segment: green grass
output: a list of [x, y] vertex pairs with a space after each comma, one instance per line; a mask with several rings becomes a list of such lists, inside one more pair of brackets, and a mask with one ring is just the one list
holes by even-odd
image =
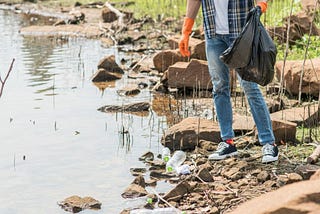
[[[304, 37], [300, 40], [296, 41], [295, 44], [290, 46], [288, 51], [287, 60], [293, 60], [304, 59], [305, 54], [309, 38], [309, 36], [308, 35], [304, 35]], [[319, 50], [320, 44], [320, 37], [318, 36], [311, 36], [308, 48], [307, 57], [306, 59], [311, 59], [316, 58], [320, 56], [320, 48]], [[280, 60], [284, 59], [284, 55], [286, 47], [286, 45], [284, 44], [279, 44], [281, 45], [277, 45], [278, 51], [277, 59]]]
[[292, 15], [298, 12], [302, 9], [300, 2], [301, 1], [293, 0], [273, 0], [268, 3], [268, 8], [264, 18], [265, 18], [265, 22], [264, 22], [266, 26], [274, 26], [272, 27], [279, 26], [283, 26], [284, 22], [283, 18], [288, 16], [290, 15], [292, 2], [293, 1]]

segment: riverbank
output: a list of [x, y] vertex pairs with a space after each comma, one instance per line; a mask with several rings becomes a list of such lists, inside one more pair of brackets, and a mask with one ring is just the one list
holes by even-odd
[[[195, 151], [188, 152], [187, 164], [191, 167], [191, 175], [166, 177], [163, 162], [158, 163], [158, 157], [151, 160], [142, 159], [146, 170], [153, 179], [144, 178], [149, 183], [153, 180], [160, 182], [165, 180], [177, 184], [175, 190], [179, 193], [164, 193], [160, 188], [160, 195], [167, 195], [166, 200], [170, 201], [171, 206], [174, 206], [189, 213], [224, 213], [236, 208], [240, 204], [250, 199], [258, 196], [266, 192], [272, 191], [281, 187], [286, 184], [302, 180], [307, 178], [300, 175], [297, 166], [301, 165], [305, 165], [304, 158], [311, 152], [312, 144], [306, 152], [305, 146], [291, 144], [279, 145], [281, 153], [279, 162], [269, 165], [261, 164], [260, 159], [261, 155], [260, 146], [256, 144], [256, 140], [254, 136], [242, 136], [236, 143], [242, 155], [237, 158], [219, 162], [207, 162], [207, 155], [216, 148], [216, 143], [206, 141], [202, 141]], [[147, 197], [152, 198], [152, 203], [148, 203], [148, 206], [169, 206], [161, 201], [157, 195], [152, 193]], [[80, 23], [71, 27], [83, 27], [84, 30], [88, 25], [97, 26], [99, 22], [91, 22], [87, 21], [87, 23]], [[97, 12], [93, 12], [94, 16], [89, 15], [85, 15], [88, 19], [96, 20], [101, 14]], [[25, 28], [21, 32], [27, 32], [26, 29], [30, 30], [29, 36], [38, 31], [34, 28]], [[38, 36], [47, 33], [40, 31], [33, 36]], [[104, 32], [99, 30], [95, 35], [99, 38], [99, 33]], [[66, 29], [69, 25], [65, 24], [61, 29]], [[158, 169], [154, 170], [150, 169], [150, 165]], [[75, 36], [81, 36], [81, 33], [76, 33]], [[97, 8], [93, 11], [101, 11], [101, 9]], [[153, 46], [162, 49], [156, 44]], [[108, 28], [109, 24], [102, 28]], [[297, 149], [300, 152], [292, 152]], [[153, 157], [158, 156], [154, 152]], [[80, 31], [76, 28], [75, 33]], [[203, 104], [199, 102], [199, 107]], [[210, 106], [211, 98], [208, 105]], [[21, 8], [17, 10], [23, 11]], [[143, 187], [143, 184], [138, 184]], [[135, 172], [134, 176], [137, 176]]]

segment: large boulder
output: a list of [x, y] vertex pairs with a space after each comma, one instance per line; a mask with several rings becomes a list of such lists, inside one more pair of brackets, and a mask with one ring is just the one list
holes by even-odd
[[183, 57], [182, 56], [178, 50], [164, 50], [156, 54], [155, 55], [153, 58], [153, 62], [155, 69], [159, 71], [159, 72], [163, 72], [168, 69], [168, 67], [174, 64], [179, 61], [183, 61]]
[[315, 213], [319, 213], [320, 207], [320, 182], [317, 178], [316, 180], [311, 180], [298, 182], [291, 184], [285, 186], [279, 189], [272, 192], [267, 193], [244, 203], [230, 213], [231, 214], [249, 214], [247, 213], [264, 214], [269, 213], [278, 214], [295, 213], [293, 214]]
[[[301, 91], [303, 94], [307, 94], [319, 97], [320, 83], [319, 79], [320, 75], [320, 57], [312, 60], [306, 60], [303, 67], [303, 60], [291, 61], [286, 61], [284, 69], [284, 73], [283, 76], [285, 89], [292, 95], [299, 95], [299, 87], [301, 72], [305, 72], [302, 79], [302, 86]], [[281, 77], [283, 69], [284, 63], [283, 61], [280, 61], [275, 64], [276, 69], [276, 73], [278, 80], [281, 80]]]
[[[212, 120], [204, 119], [196, 117], [189, 117], [176, 124], [169, 128], [165, 133], [160, 142], [166, 147], [170, 148], [171, 150], [175, 150], [179, 149], [184, 150], [194, 150], [200, 141], [220, 142], [220, 131], [218, 123]], [[250, 131], [254, 128], [254, 123], [251, 117], [242, 116], [238, 115], [234, 115], [233, 128], [236, 133], [244, 133]]]
[[[191, 55], [190, 58], [205, 60], [206, 60], [206, 54], [205, 45], [205, 41], [203, 40], [190, 37], [189, 42], [189, 46]], [[179, 42], [181, 38], [180, 36], [173, 36], [168, 39], [168, 42], [171, 49], [178, 49], [179, 47]]]
[[189, 62], [191, 63], [185, 62], [178, 62], [168, 68], [168, 70], [166, 76], [168, 80], [168, 87], [179, 88], [202, 89], [212, 89], [212, 83], [210, 75], [208, 69], [208, 65], [207, 61], [201, 60], [193, 59]]
[[318, 105], [317, 103], [313, 104], [309, 104], [301, 107], [296, 107], [289, 109], [282, 110], [274, 113], [270, 114], [272, 120], [283, 120], [295, 123], [298, 125], [303, 125], [307, 127], [310, 127], [317, 124], [320, 118], [319, 112]]

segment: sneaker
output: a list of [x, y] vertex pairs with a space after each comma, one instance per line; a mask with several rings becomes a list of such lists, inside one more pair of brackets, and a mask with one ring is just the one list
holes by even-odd
[[273, 162], [278, 160], [278, 150], [277, 146], [270, 144], [265, 144], [262, 149], [262, 153], [263, 155], [262, 159], [262, 163], [266, 163]]
[[237, 150], [235, 146], [227, 143], [225, 142], [220, 142], [217, 149], [213, 154], [209, 155], [208, 159], [211, 160], [222, 160], [227, 158], [230, 157], [234, 156], [238, 154]]

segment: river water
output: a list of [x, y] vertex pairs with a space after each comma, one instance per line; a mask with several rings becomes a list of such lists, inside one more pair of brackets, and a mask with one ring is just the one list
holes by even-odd
[[[138, 200], [124, 200], [120, 195], [134, 178], [130, 173], [130, 167], [146, 167], [138, 158], [148, 150], [158, 154], [162, 147], [159, 142], [163, 131], [166, 127], [166, 118], [158, 116], [154, 112], [144, 117], [126, 114], [103, 113], [96, 110], [100, 107], [106, 105], [117, 105], [152, 100], [152, 94], [147, 90], [143, 90], [137, 97], [118, 97], [116, 90], [128, 82], [125, 78], [103, 91], [99, 90], [90, 80], [97, 67], [99, 60], [105, 56], [115, 54], [117, 62], [126, 55], [115, 48], [103, 48], [98, 40], [91, 40], [80, 38], [59, 39], [24, 37], [18, 31], [25, 22], [21, 16], [5, 10], [0, 10], [0, 73], [3, 80], [9, 69], [12, 59], [15, 59], [12, 71], [5, 85], [2, 97], [0, 99], [0, 140], [1, 144], [0, 155], [0, 214], [31, 213], [67, 213], [58, 206], [57, 202], [73, 195], [90, 196], [102, 202], [102, 209], [96, 211], [86, 210], [81, 213], [119, 213], [123, 209], [134, 205]], [[123, 139], [120, 132], [123, 128], [129, 132]]]

